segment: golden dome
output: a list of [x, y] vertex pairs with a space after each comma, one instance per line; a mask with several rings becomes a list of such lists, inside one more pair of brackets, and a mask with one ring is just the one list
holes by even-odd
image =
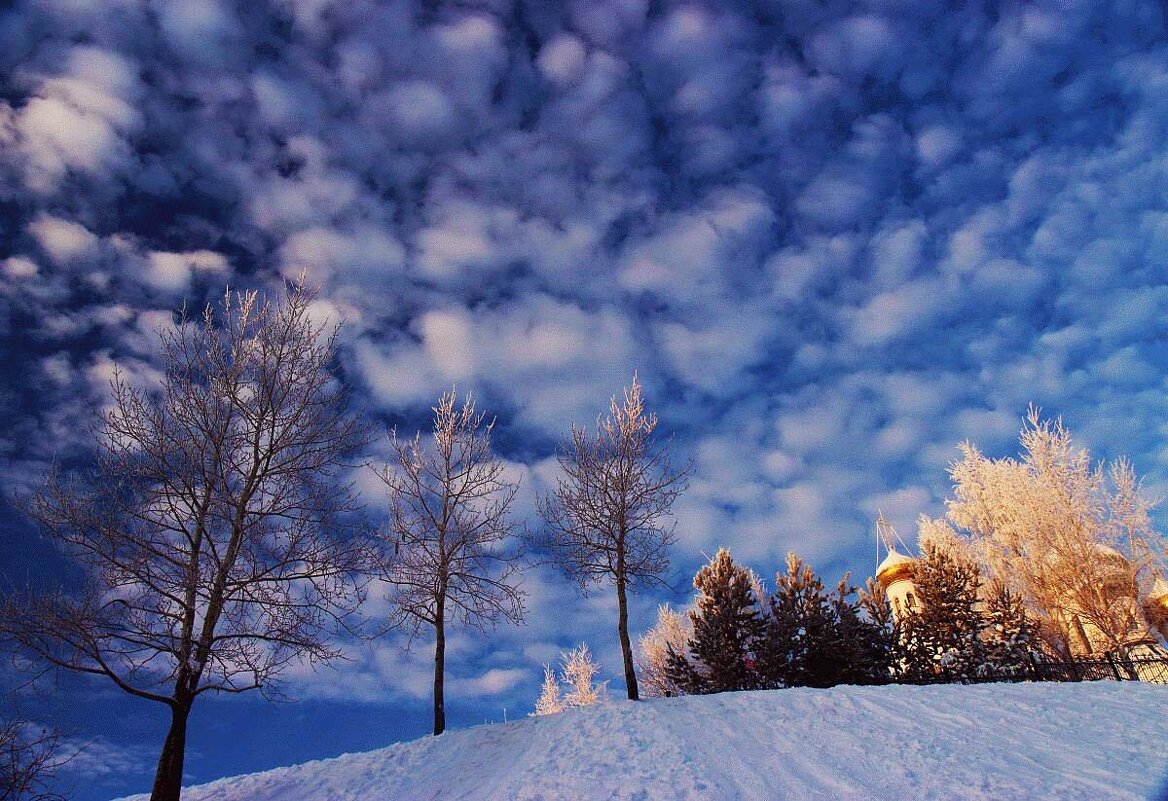
[[1152, 586], [1148, 595], [1149, 602], [1168, 608], [1168, 584], [1163, 577], [1157, 577]]
[[1117, 549], [1109, 545], [1099, 543], [1095, 545], [1095, 552], [1098, 558], [1102, 561], [1112, 562], [1118, 566], [1127, 567], [1127, 559], [1125, 555]]
[[876, 579], [885, 590], [896, 581], [909, 578], [916, 560], [911, 557], [899, 553], [891, 548], [888, 555], [876, 569]]

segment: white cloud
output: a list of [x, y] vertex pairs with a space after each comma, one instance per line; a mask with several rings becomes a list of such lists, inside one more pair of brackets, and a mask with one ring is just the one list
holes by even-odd
[[139, 127], [142, 118], [133, 104], [141, 90], [134, 63], [121, 54], [90, 46], [75, 46], [67, 53], [63, 75], [40, 79], [36, 94], [11, 118], [19, 148], [26, 161], [23, 167], [26, 184], [36, 192], [45, 193], [53, 190], [70, 168], [95, 173], [124, 164], [129, 158], [129, 151], [123, 136]]
[[879, 346], [899, 340], [929, 327], [935, 320], [946, 312], [950, 305], [949, 293], [945, 282], [932, 278], [921, 278], [901, 285], [895, 289], [880, 293], [866, 300], [865, 304], [850, 316], [850, 335], [853, 342], [860, 346]]
[[541, 71], [550, 81], [560, 84], [567, 84], [577, 79], [583, 70], [587, 54], [583, 42], [578, 38], [569, 34], [560, 34], [544, 45], [541, 49], [536, 62]]
[[493, 345], [476, 341], [469, 315], [460, 311], [432, 311], [422, 316], [418, 324], [427, 358], [438, 373], [448, 380], [467, 380], [477, 368], [476, 350], [485, 350]]
[[149, 283], [159, 289], [174, 292], [184, 292], [189, 286], [193, 275], [197, 273], [213, 274], [226, 279], [229, 269], [229, 263], [224, 255], [207, 249], [187, 252], [176, 252], [154, 251], [146, 255], [149, 267], [146, 278]]
[[2, 262], [2, 268], [4, 273], [8, 278], [19, 280], [32, 278], [37, 276], [39, 272], [39, 268], [36, 262], [29, 258], [24, 256], [13, 256], [6, 259]]
[[394, 86], [386, 93], [384, 103], [395, 133], [406, 145], [421, 148], [445, 145], [456, 129], [456, 111], [444, 92], [437, 86], [424, 80], [412, 80]]
[[28, 224], [28, 230], [48, 256], [59, 265], [92, 259], [98, 254], [99, 238], [81, 224], [68, 220], [43, 214]]

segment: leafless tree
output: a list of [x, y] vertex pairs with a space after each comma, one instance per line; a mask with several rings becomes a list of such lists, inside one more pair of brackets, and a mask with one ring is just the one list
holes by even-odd
[[112, 401], [98, 424], [95, 467], [88, 475], [67, 479], [53, 473], [27, 506], [47, 534], [84, 565], [89, 581], [77, 591], [8, 598], [3, 625], [20, 644], [54, 666], [107, 678], [130, 695], [167, 705], [172, 715], [152, 789], [152, 799], [172, 801], [180, 797], [188, 717], [195, 699], [204, 694], [270, 690], [282, 668], [295, 661], [317, 664], [342, 656], [329, 634], [355, 610], [363, 592], [356, 577], [368, 554], [357, 537], [345, 537], [344, 514], [356, 508], [353, 490], [338, 480], [346, 458], [365, 442], [359, 426], [344, 410], [342, 389], [329, 374], [337, 335], [310, 319], [311, 293], [300, 280], [282, 302], [267, 302], [252, 292], [225, 295], [218, 313], [209, 305], [201, 317], [160, 332], [162, 377], [156, 387], [139, 387], [119, 373], [112, 380]]
[[645, 410], [641, 387], [635, 374], [630, 388], [625, 389], [623, 404], [612, 397], [609, 416], [597, 420], [595, 433], [574, 425], [557, 458], [562, 472], [553, 495], [540, 500], [538, 509], [546, 524], [544, 544], [549, 548], [553, 559], [586, 590], [590, 584], [611, 581], [615, 586], [618, 603], [618, 631], [623, 657], [628, 699], [637, 700], [639, 696], [628, 626], [628, 592], [653, 583], [665, 584], [663, 577], [668, 568], [668, 550], [674, 539], [674, 524], [665, 521], [674, 502], [687, 485], [688, 467], [674, 469], [666, 451], [654, 441], [658, 418]]
[[520, 553], [509, 511], [519, 486], [507, 478], [505, 465], [494, 455], [491, 445], [492, 422], [484, 425], [485, 413], [476, 413], [473, 398], [468, 395], [460, 408], [454, 390], [443, 394], [434, 410], [432, 447], [425, 447], [420, 433], [410, 440], [399, 439], [396, 430], [390, 432], [394, 463], [377, 472], [386, 487], [390, 502], [390, 522], [382, 537], [393, 552], [386, 551], [385, 578], [390, 586], [391, 626], [409, 631], [411, 642], [426, 626], [435, 629], [433, 702], [435, 736], [445, 730], [444, 680], [447, 623], [456, 621], [482, 630], [501, 621], [522, 622], [524, 594], [517, 583]]
[[17, 719], [10, 719], [0, 722], [0, 801], [53, 801], [64, 798], [60, 794], [50, 791], [49, 786], [58, 769], [68, 762], [71, 756], [62, 755], [60, 733], [56, 730], [33, 722]]

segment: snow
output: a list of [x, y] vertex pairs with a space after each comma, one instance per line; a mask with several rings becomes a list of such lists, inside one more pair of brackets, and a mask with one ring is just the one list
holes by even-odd
[[455, 799], [537, 801], [564, 799], [625, 799], [641, 801], [680, 801], [684, 799], [981, 799], [996, 801], [1039, 798], [1092, 801], [1155, 798], [1168, 779], [1165, 745], [1168, 735], [1168, 687], [1136, 683], [1083, 683], [807, 688], [631, 702], [617, 701], [546, 716], [458, 731], [385, 748], [220, 781], [184, 790], [184, 801], [329, 801], [333, 799]]

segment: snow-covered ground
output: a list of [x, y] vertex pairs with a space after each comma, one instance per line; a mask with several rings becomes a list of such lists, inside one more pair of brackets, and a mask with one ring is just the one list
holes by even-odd
[[1131, 683], [1101, 682], [1087, 684], [849, 687], [726, 694], [631, 703], [618, 701], [556, 715], [451, 732], [378, 750], [218, 781], [184, 791], [186, 801], [411, 801], [450, 799], [551, 801], [555, 799], [636, 799], [643, 801], [694, 799], [988, 799], [1060, 799], [1158, 799], [1168, 779], [1168, 687]]

